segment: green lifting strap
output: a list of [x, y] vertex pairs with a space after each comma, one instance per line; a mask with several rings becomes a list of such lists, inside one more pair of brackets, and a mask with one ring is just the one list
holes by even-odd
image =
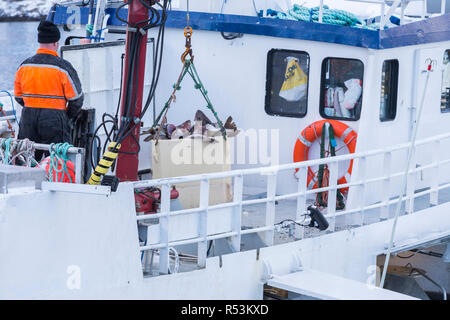
[[[333, 141], [335, 141], [334, 130], [333, 126], [329, 123], [325, 122], [322, 129], [321, 142], [320, 157], [323, 158], [325, 157], [325, 147], [326, 125], [328, 124], [330, 147], [330, 153], [332, 157], [336, 156], [335, 147]], [[341, 210], [345, 208], [345, 204], [343, 195], [339, 189], [337, 189], [337, 204], [336, 209]], [[320, 165], [319, 164], [318, 181], [318, 188], [323, 188], [323, 180], [325, 168], [324, 164]], [[319, 205], [323, 207], [327, 207], [329, 205], [323, 200], [321, 191], [317, 196]]]
[[[224, 127], [223, 123], [219, 118], [217, 113], [214, 108], [212, 103], [208, 96], [208, 92], [202, 82], [199, 76], [194, 64], [192, 60], [186, 59], [181, 73], [179, 78], [177, 82], [174, 86], [174, 92], [181, 89], [181, 84], [187, 74], [191, 77], [194, 82], [194, 88], [200, 90], [201, 93], [207, 104], [207, 108], [211, 111], [215, 118], [225, 140], [226, 140], [226, 131]], [[153, 124], [152, 129], [156, 128], [164, 114], [168, 111], [175, 95], [173, 93], [166, 103], [158, 116], [155, 120]]]

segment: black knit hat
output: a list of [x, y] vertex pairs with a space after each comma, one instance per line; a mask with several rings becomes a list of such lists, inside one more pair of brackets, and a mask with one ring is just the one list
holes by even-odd
[[59, 41], [60, 39], [60, 32], [56, 25], [51, 22], [47, 21], [41, 21], [37, 29], [38, 31], [38, 42], [41, 43], [54, 43]]

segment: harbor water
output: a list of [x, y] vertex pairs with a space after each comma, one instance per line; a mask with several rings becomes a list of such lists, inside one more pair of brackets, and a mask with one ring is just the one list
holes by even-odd
[[21, 62], [35, 53], [38, 47], [36, 30], [39, 22], [2, 22], [0, 25], [0, 41], [1, 45], [0, 52], [0, 90], [13, 90], [14, 86], [14, 79], [15, 73]]

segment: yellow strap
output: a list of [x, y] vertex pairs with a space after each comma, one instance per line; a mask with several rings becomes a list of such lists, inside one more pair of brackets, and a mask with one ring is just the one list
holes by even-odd
[[[118, 150], [120, 149], [121, 145], [116, 143], [117, 142], [111, 142], [108, 147], [108, 151], [105, 152], [102, 159], [100, 160], [99, 164], [95, 169], [87, 183], [89, 185], [100, 185], [102, 176], [108, 173], [109, 169], [113, 164], [115, 159], [117, 159], [118, 155]], [[113, 152], [110, 150], [112, 150], [117, 147], [117, 152]], [[113, 159], [113, 161], [111, 161], [104, 158]]]
[[111, 167], [113, 163], [113, 161], [105, 160], [106, 159], [101, 159], [99, 163], [99, 165], [106, 167]]
[[118, 153], [114, 153], [109, 151], [106, 151], [104, 155], [104, 157], [106, 157], [112, 159], [116, 159], [118, 157]]
[[95, 170], [98, 176], [99, 175], [104, 175], [108, 173], [109, 169], [109, 166], [108, 168], [104, 168], [99, 166], [97, 166]]

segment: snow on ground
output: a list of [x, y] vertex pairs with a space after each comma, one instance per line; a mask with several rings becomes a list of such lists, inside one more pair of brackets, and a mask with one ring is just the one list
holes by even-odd
[[13, 19], [11, 18], [24, 19], [26, 18], [31, 19], [37, 19], [41, 17], [46, 15], [53, 4], [57, 2], [62, 2], [55, 0], [0, 0], [0, 19]]

